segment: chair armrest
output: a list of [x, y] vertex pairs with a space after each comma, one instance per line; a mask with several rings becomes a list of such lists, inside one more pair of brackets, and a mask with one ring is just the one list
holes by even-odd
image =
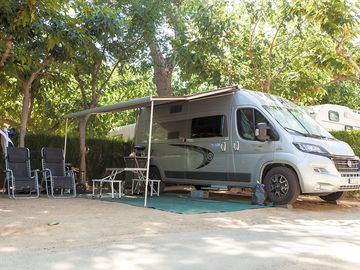
[[38, 172], [41, 170], [38, 169], [34, 169], [36, 170], [32, 170], [31, 173], [34, 177], [35, 175], [37, 179], [38, 175]]
[[35, 178], [37, 180], [38, 178], [38, 174], [40, 170], [36, 169], [37, 170], [33, 170], [29, 173], [31, 174], [31, 178]]
[[9, 174], [12, 179], [13, 177], [13, 171], [11, 169], [8, 169], [4, 170], [4, 171], [6, 175], [6, 179], [7, 178]]
[[40, 171], [44, 174], [44, 178], [50, 177], [51, 178], [52, 178], [52, 174], [50, 169], [46, 168]]

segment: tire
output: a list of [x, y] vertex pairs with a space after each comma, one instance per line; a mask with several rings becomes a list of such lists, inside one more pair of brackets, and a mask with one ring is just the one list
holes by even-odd
[[335, 202], [342, 197], [342, 196], [344, 192], [340, 191], [340, 192], [331, 193], [326, 195], [319, 195], [319, 197], [323, 200], [327, 202]]
[[[160, 172], [157, 167], [150, 167], [149, 176], [150, 179], [153, 179], [162, 180], [161, 176]], [[160, 193], [163, 193], [166, 186], [164, 182], [162, 181], [160, 183]]]
[[293, 204], [296, 200], [300, 193], [300, 189], [297, 175], [294, 171], [286, 167], [276, 167], [271, 169], [265, 176], [263, 181], [267, 195], [268, 199], [275, 204], [281, 205], [286, 204]]

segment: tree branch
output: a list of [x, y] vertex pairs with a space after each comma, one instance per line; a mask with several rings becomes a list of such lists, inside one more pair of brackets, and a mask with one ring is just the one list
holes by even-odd
[[279, 26], [276, 31], [274, 36], [273, 37], [271, 44], [269, 48], [269, 51], [268, 56], [269, 60], [267, 70], [267, 79], [264, 86], [264, 89], [266, 93], [270, 93], [271, 81], [271, 73], [272, 57], [272, 53], [275, 46], [275, 42], [278, 34], [280, 30], [280, 26]]
[[[98, 90], [98, 93], [97, 94], [99, 95], [103, 89], [104, 87], [108, 82], [111, 78], [115, 70], [118, 66], [122, 60], [121, 59], [117, 61], [114, 66], [106, 80], [104, 81]], [[120, 69], [120, 73], [121, 72], [124, 66], [123, 64]]]
[[360, 78], [359, 78], [352, 76], [343, 74], [339, 74], [341, 75], [338, 75], [333, 79], [330, 81], [323, 84], [322, 84], [315, 86], [309, 90], [319, 90], [321, 88], [325, 87], [325, 86], [333, 84], [344, 81], [350, 81], [354, 82], [358, 84], [360, 84]]
[[344, 59], [345, 61], [349, 63], [351, 67], [355, 69], [356, 75], [356, 77], [360, 78], [360, 67], [353, 58], [349, 55], [344, 47], [344, 43], [349, 36], [350, 35], [348, 31], [346, 30], [345, 29], [343, 36], [338, 43], [336, 47], [336, 51], [337, 55]]
[[154, 61], [154, 64], [161, 67], [165, 67], [165, 60], [160, 50], [160, 49], [157, 44], [152, 38], [148, 43], [148, 47], [149, 45], [151, 55]]
[[75, 79], [78, 83], [81, 93], [82, 96], [84, 109], [88, 109], [89, 107], [89, 103], [88, 105], [87, 99], [85, 85], [84, 81], [80, 78], [79, 71], [76, 69], [74, 76]]
[[98, 101], [98, 95], [96, 90], [96, 86], [97, 84], [99, 71], [102, 63], [102, 59], [95, 61], [91, 75], [91, 86], [92, 100], [90, 104], [90, 107], [96, 106]]
[[4, 49], [1, 57], [0, 64], [0, 69], [4, 67], [6, 61], [10, 54], [11, 48], [12, 50], [13, 42], [13, 36], [11, 35], [8, 37], [4, 38], [5, 42]]
[[254, 71], [256, 79], [260, 87], [262, 84], [261, 79], [261, 75], [257, 66], [255, 60], [253, 49], [253, 41], [255, 33], [257, 26], [260, 21], [260, 16], [257, 21], [256, 21], [252, 30], [250, 34], [250, 36], [248, 48], [245, 53], [249, 56], [250, 60], [250, 64], [252, 67]]
[[40, 65], [39, 68], [32, 72], [29, 78], [28, 83], [31, 85], [33, 81], [37, 78], [40, 72], [42, 72], [45, 67], [52, 61], [53, 61], [53, 58], [51, 56], [47, 56], [44, 60]]

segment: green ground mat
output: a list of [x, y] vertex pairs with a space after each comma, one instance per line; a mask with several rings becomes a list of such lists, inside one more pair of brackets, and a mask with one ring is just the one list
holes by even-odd
[[[147, 203], [148, 207], [160, 210], [177, 213], [186, 214], [212, 213], [221, 212], [231, 212], [249, 209], [263, 208], [268, 207], [272, 207], [272, 205], [263, 206], [259, 205], [252, 205], [250, 201], [235, 201], [237, 202], [205, 199], [192, 198], [186, 195], [163, 194], [158, 197], [148, 197], [148, 201]], [[108, 201], [127, 204], [140, 207], [144, 207], [144, 196], [122, 196], [119, 200], [119, 198], [112, 199], [110, 195], [104, 193], [100, 200], [104, 201]], [[88, 195], [80, 195], [80, 197], [85, 198], [91, 199], [92, 195], [86, 194]], [[96, 195], [94, 199], [99, 199]]]

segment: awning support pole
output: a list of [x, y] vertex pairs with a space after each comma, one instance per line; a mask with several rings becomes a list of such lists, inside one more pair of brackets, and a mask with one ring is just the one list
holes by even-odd
[[153, 116], [154, 102], [151, 98], [150, 120], [149, 129], [148, 145], [147, 158], [147, 164], [145, 189], [145, 194], [144, 207], [147, 207], [147, 202], [148, 186], [149, 178], [150, 160], [151, 148], [152, 132], [153, 120]]
[[68, 125], [68, 118], [66, 118], [65, 131], [64, 146], [64, 161], [66, 161], [66, 157], [67, 141]]

